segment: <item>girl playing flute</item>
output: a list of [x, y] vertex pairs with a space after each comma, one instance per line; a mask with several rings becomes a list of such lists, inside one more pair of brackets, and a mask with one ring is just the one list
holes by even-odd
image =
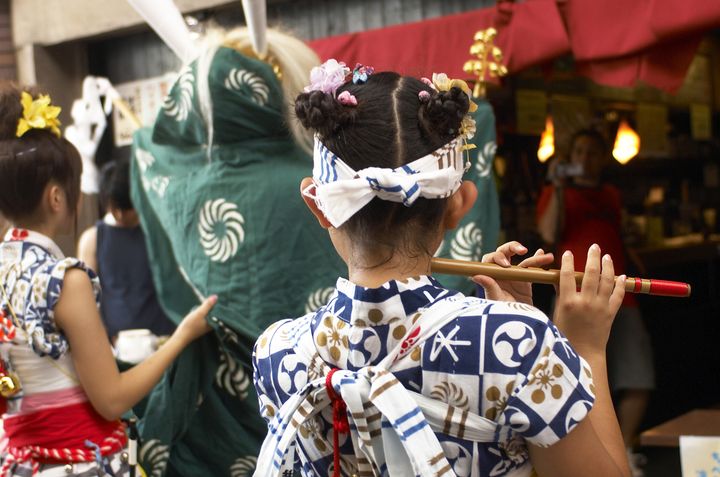
[[[257, 341], [253, 354], [254, 376], [262, 415], [268, 422], [268, 434], [259, 457], [255, 476], [303, 475], [478, 476], [562, 476], [629, 476], [623, 442], [610, 399], [605, 368], [605, 346], [612, 321], [624, 295], [624, 276], [614, 279], [612, 260], [596, 246], [590, 247], [581, 290], [575, 290], [573, 254], [564, 253], [555, 324], [531, 304], [530, 285], [476, 278], [488, 291], [487, 299], [471, 298], [445, 288], [430, 275], [430, 260], [446, 230], [455, 227], [477, 198], [473, 184], [461, 181], [467, 166], [463, 148], [474, 127], [467, 113], [473, 107], [466, 84], [440, 75], [421, 80], [389, 72], [372, 74], [372, 68], [357, 66], [353, 72], [331, 59], [312, 73], [312, 84], [296, 99], [295, 110], [303, 125], [316, 133], [313, 175], [300, 183], [303, 198], [347, 265], [349, 278], [339, 278], [333, 295], [321, 308], [300, 318], [274, 323]], [[526, 250], [511, 242], [485, 258], [498, 264]], [[540, 252], [523, 262], [526, 267], [550, 264], [553, 256]]]

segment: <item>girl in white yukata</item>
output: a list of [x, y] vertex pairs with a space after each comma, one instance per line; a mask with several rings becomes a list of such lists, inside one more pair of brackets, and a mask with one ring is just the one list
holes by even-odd
[[169, 340], [154, 354], [127, 372], [119, 373], [98, 311], [99, 283], [95, 274], [76, 258], [64, 257], [54, 240], [58, 236], [72, 232], [79, 204], [82, 161], [75, 147], [60, 135], [58, 116], [60, 108], [51, 105], [49, 96], [0, 84], [0, 212], [14, 224], [0, 244], [0, 402], [4, 435], [0, 456], [0, 473], [3, 477], [56, 476], [125, 476], [131, 473], [126, 447], [127, 439], [120, 417], [150, 391], [176, 356], [192, 341], [209, 330], [205, 317], [216, 301], [213, 296], [186, 317]]
[[[624, 295], [624, 276], [614, 280], [612, 259], [594, 246], [589, 250], [585, 277], [580, 290], [575, 289], [573, 255], [563, 254], [557, 313], [554, 323], [532, 305], [530, 284], [497, 282], [487, 277], [474, 277], [485, 289], [488, 299], [467, 297], [445, 288], [430, 275], [430, 261], [446, 230], [456, 227], [477, 198], [474, 184], [461, 181], [467, 166], [464, 143], [473, 135], [474, 123], [467, 113], [474, 108], [466, 83], [438, 75], [421, 80], [359, 66], [352, 72], [332, 59], [312, 72], [312, 83], [294, 104], [301, 123], [316, 133], [313, 176], [302, 181], [302, 196], [322, 227], [327, 229], [336, 249], [348, 266], [348, 278], [339, 278], [331, 299], [316, 311], [299, 318], [277, 322], [260, 337], [254, 348], [254, 379], [262, 414], [270, 428], [258, 459], [256, 476], [417, 476], [430, 477], [473, 476], [629, 476], [623, 441], [609, 396], [605, 365], [605, 346], [612, 321]], [[510, 257], [528, 253], [522, 245], [512, 241], [483, 258], [508, 267]], [[520, 266], [543, 266], [552, 262], [552, 255], [539, 251]]]

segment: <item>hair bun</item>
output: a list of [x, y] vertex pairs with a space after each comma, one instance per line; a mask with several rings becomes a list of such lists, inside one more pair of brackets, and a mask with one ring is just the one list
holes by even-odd
[[0, 86], [0, 140], [9, 140], [16, 139], [16, 133], [19, 119], [22, 117], [23, 109], [21, 102], [21, 89], [13, 83], [7, 82], [3, 82]]
[[431, 96], [429, 100], [421, 103], [420, 112], [420, 123], [424, 131], [432, 137], [450, 138], [457, 137], [463, 117], [468, 113], [470, 100], [467, 94], [457, 87], [452, 87], [450, 90], [438, 92]]
[[302, 93], [296, 98], [295, 105], [295, 112], [297, 117], [305, 128], [315, 130], [323, 137], [328, 136], [336, 132], [339, 127], [347, 123], [352, 117], [353, 109], [344, 107], [334, 96], [320, 91], [312, 91], [308, 93]]

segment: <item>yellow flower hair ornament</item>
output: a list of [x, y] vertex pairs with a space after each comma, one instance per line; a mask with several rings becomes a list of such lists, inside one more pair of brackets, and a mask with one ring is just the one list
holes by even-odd
[[60, 107], [51, 105], [51, 100], [49, 95], [39, 95], [36, 100], [27, 92], [23, 91], [21, 94], [21, 103], [23, 107], [23, 113], [21, 118], [19, 119], [16, 134], [17, 137], [21, 137], [28, 131], [32, 129], [44, 129], [48, 130], [57, 136], [61, 138], [61, 133], [59, 128], [60, 124], [58, 117], [61, 111]]

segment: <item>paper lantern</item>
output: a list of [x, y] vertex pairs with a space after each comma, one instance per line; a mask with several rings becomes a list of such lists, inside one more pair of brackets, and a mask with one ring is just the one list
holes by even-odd
[[539, 147], [537, 152], [537, 156], [540, 162], [543, 163], [553, 156], [555, 151], [554, 140], [554, 128], [552, 119], [549, 115], [546, 120], [545, 130], [542, 133]]
[[629, 125], [626, 120], [623, 119], [620, 124], [618, 130], [612, 153], [613, 157], [621, 164], [626, 164], [639, 153], [640, 143], [640, 137]]

